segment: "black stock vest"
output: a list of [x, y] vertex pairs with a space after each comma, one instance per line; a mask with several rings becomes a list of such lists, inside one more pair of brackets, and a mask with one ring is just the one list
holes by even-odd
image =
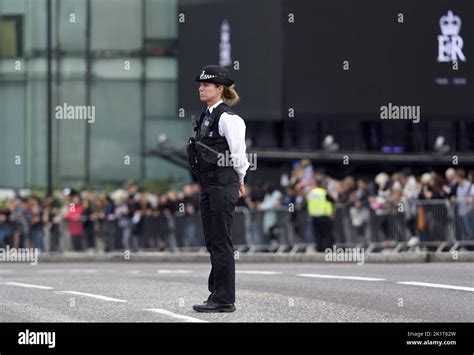
[[226, 138], [219, 134], [219, 122], [221, 114], [225, 112], [229, 114], [235, 114], [226, 103], [222, 103], [214, 108], [210, 116], [206, 115], [207, 107], [201, 115], [196, 130], [196, 146], [198, 154], [198, 162], [200, 167], [200, 171], [206, 171], [213, 170], [218, 168], [218, 162], [221, 156], [226, 156], [226, 151], [229, 151], [229, 147]]

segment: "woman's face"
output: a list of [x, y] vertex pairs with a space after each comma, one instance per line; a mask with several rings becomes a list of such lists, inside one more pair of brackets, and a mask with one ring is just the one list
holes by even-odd
[[222, 96], [223, 88], [220, 84], [219, 86], [215, 84], [211, 83], [201, 82], [199, 88], [199, 90], [200, 100], [204, 102], [210, 102], [215, 101]]

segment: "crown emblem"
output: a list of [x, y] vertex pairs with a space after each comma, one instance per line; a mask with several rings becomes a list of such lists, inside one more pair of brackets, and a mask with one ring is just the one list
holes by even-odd
[[457, 16], [453, 15], [453, 11], [449, 10], [447, 16], [442, 16], [440, 20], [440, 27], [443, 35], [458, 35], [459, 32], [461, 27], [461, 19]]

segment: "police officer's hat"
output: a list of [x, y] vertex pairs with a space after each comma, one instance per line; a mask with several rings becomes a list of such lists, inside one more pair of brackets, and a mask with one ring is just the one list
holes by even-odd
[[227, 86], [231, 86], [234, 82], [230, 77], [229, 71], [225, 68], [221, 66], [215, 65], [208, 65], [203, 68], [201, 75], [195, 77], [196, 82], [207, 82], [217, 84], [221, 84]]

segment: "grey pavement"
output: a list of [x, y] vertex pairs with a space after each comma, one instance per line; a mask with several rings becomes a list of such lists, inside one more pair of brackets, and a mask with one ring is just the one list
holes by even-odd
[[0, 322], [197, 322], [201, 321], [218, 322], [464, 322], [474, 321], [474, 263], [351, 264], [307, 263], [241, 263], [237, 260], [237, 311], [229, 314], [207, 314], [197, 313], [192, 310], [192, 305], [203, 301], [208, 297], [207, 282], [210, 265], [205, 263], [162, 263], [116, 262], [40, 263], [33, 265], [23, 263], [1, 262], [0, 267]]

